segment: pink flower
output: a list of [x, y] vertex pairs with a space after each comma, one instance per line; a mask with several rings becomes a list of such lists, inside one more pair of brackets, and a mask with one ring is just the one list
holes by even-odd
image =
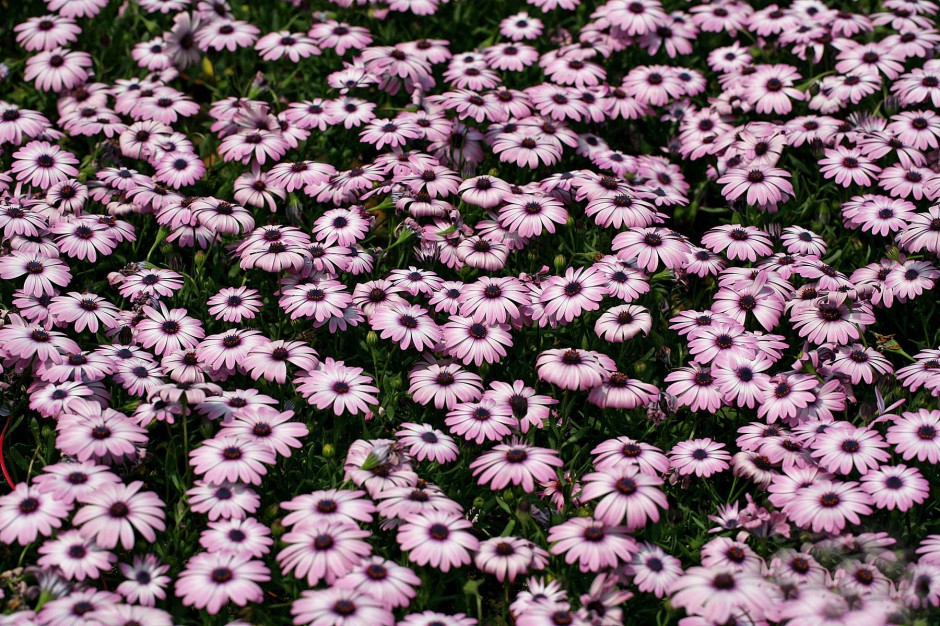
[[398, 530], [396, 539], [402, 550], [408, 552], [409, 560], [419, 565], [429, 565], [444, 572], [471, 563], [470, 552], [476, 551], [481, 543], [466, 530], [473, 527], [470, 522], [455, 514], [435, 511], [430, 511], [409, 516]]
[[262, 602], [263, 592], [259, 584], [270, 580], [270, 571], [261, 561], [252, 560], [251, 556], [228, 553], [200, 553], [188, 560], [185, 568], [175, 582], [175, 592], [185, 606], [191, 606], [197, 609], [204, 609], [210, 614], [216, 614], [227, 604], [232, 602], [239, 606], [244, 606], [249, 602]]
[[47, 537], [62, 525], [62, 520], [68, 517], [72, 504], [41, 492], [35, 487], [31, 487], [25, 482], [18, 483], [13, 491], [0, 497], [0, 541], [6, 544], [18, 543], [23, 546], [29, 545], [39, 536]]
[[135, 543], [135, 531], [152, 544], [156, 539], [156, 531], [164, 531], [165, 525], [164, 504], [154, 492], [140, 491], [144, 485], [141, 481], [135, 481], [127, 485], [121, 484], [106, 484], [100, 490], [85, 497], [83, 507], [74, 515], [73, 524], [79, 526], [82, 536], [93, 538], [98, 545], [107, 549], [113, 548], [119, 543], [124, 549], [131, 550]]
[[853, 482], [839, 483], [822, 481], [797, 491], [782, 509], [793, 522], [801, 527], [810, 528], [815, 532], [837, 533], [842, 531], [847, 521], [857, 525], [861, 522], [860, 516], [872, 514], [873, 500], [869, 494], [859, 488], [858, 483]]
[[281, 538], [288, 546], [279, 552], [277, 559], [282, 572], [306, 580], [310, 586], [315, 586], [324, 580], [329, 586], [350, 572], [361, 559], [370, 555], [372, 550], [371, 545], [361, 540], [370, 536], [370, 532], [362, 530], [353, 523], [347, 520], [338, 519], [334, 521], [311, 521], [298, 524]]
[[657, 488], [663, 483], [658, 477], [643, 473], [635, 466], [621, 465], [597, 472], [588, 474], [584, 478], [585, 483], [579, 498], [584, 501], [602, 498], [595, 508], [594, 516], [606, 524], [616, 526], [626, 522], [627, 531], [631, 532], [645, 526], [648, 521], [655, 522], [659, 520], [658, 508], [667, 509], [668, 505], [665, 494]]
[[519, 485], [528, 493], [535, 491], [535, 483], [544, 483], [555, 477], [554, 467], [563, 467], [563, 461], [557, 457], [557, 451], [531, 446], [521, 441], [514, 441], [509, 444], [501, 444], [494, 447], [492, 451], [482, 455], [470, 465], [474, 476], [478, 476], [478, 484], [488, 484], [492, 490], [503, 490], [508, 484]]
[[551, 553], [557, 555], [565, 555], [565, 563], [572, 564], [577, 562], [582, 572], [597, 572], [607, 568], [614, 568], [623, 563], [630, 562], [637, 549], [637, 543], [626, 534], [626, 528], [622, 526], [610, 526], [599, 520], [592, 517], [576, 517], [550, 528], [547, 539], [554, 544], [551, 548]]
[[373, 385], [370, 377], [362, 375], [363, 368], [348, 367], [341, 363], [328, 358], [318, 369], [296, 379], [298, 391], [306, 397], [309, 403], [322, 410], [331, 406], [336, 416], [348, 412], [352, 414], [367, 413], [370, 407], [378, 404], [377, 394], [380, 390]]

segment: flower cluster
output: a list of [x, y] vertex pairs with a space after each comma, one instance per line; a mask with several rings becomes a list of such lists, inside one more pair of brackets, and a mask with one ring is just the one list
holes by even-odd
[[729, 0], [690, 4], [653, 0], [448, 2], [444, 0], [334, 0], [320, 12], [299, 1], [237, 5], [226, 0], [48, 0], [11, 9], [15, 26], [0, 108], [0, 444], [0, 563], [0, 625], [93, 626], [188, 623], [335, 626], [614, 626], [625, 623], [832, 625], [926, 623], [940, 618], [940, 530], [929, 497], [940, 476], [940, 355], [935, 285], [940, 278], [940, 7], [928, 0], [883, 0], [875, 7], [797, 0], [785, 5]]

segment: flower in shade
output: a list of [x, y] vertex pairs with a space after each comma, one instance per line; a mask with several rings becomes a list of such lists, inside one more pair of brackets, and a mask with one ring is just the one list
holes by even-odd
[[638, 550], [632, 562], [625, 567], [625, 573], [632, 575], [632, 581], [640, 591], [653, 594], [658, 598], [665, 597], [672, 585], [683, 573], [681, 562], [658, 546], [643, 542], [638, 545]]
[[270, 580], [270, 571], [261, 561], [253, 560], [251, 556], [222, 552], [215, 553], [200, 553], [190, 558], [185, 567], [175, 582], [175, 592], [185, 606], [191, 606], [197, 609], [205, 609], [209, 614], [216, 615], [226, 604], [233, 603], [239, 606], [244, 606], [250, 602], [262, 602], [263, 592], [259, 584]]
[[446, 353], [460, 360], [465, 364], [475, 363], [478, 367], [484, 363], [494, 363], [506, 356], [506, 347], [510, 347], [512, 343], [508, 324], [488, 324], [481, 322], [474, 322], [472, 318], [453, 315], [443, 327], [443, 340]]
[[618, 371], [606, 372], [600, 385], [591, 389], [588, 398], [589, 402], [601, 408], [631, 409], [642, 406], [647, 406], [656, 401], [659, 395], [659, 389], [654, 386], [639, 380], [629, 378], [626, 374]]
[[652, 328], [652, 318], [648, 310], [644, 307], [626, 304], [614, 307], [603, 313], [598, 319], [594, 327], [595, 333], [600, 337], [611, 343], [618, 343], [627, 341], [642, 332], [644, 335], [648, 335]]
[[281, 508], [291, 512], [284, 517], [281, 523], [285, 526], [290, 527], [296, 524], [318, 523], [332, 521], [344, 521], [354, 524], [361, 522], [366, 524], [371, 523], [376, 507], [369, 499], [363, 497], [365, 492], [358, 490], [334, 489], [328, 489], [297, 496], [289, 501], [281, 503]]
[[444, 572], [471, 563], [470, 553], [478, 550], [480, 543], [468, 530], [473, 525], [461, 516], [456, 514], [442, 511], [428, 511], [408, 516], [399, 528], [396, 538], [402, 550], [408, 552], [408, 559], [418, 565], [429, 565]]
[[[44, 50], [31, 57], [27, 60], [23, 78], [28, 81], [35, 80], [35, 87], [42, 91], [60, 92], [72, 88], [85, 82], [89, 76], [88, 70], [92, 65], [92, 58], [88, 52], [74, 51], [61, 47], [57, 47], [50, 50]], [[89, 4], [86, 2], [68, 3], [71, 4]], [[71, 16], [62, 14], [65, 18]]]
[[784, 170], [768, 165], [759, 165], [755, 164], [747, 168], [730, 169], [725, 175], [718, 179], [718, 183], [724, 185], [722, 193], [730, 202], [744, 196], [747, 204], [762, 207], [774, 206], [783, 202], [794, 195], [793, 187], [787, 179], [791, 175]]
[[489, 483], [490, 488], [494, 490], [503, 490], [508, 484], [519, 485], [528, 493], [535, 491], [535, 484], [547, 482], [555, 477], [555, 467], [563, 467], [563, 461], [557, 457], [558, 453], [554, 450], [532, 446], [520, 440], [515, 440], [508, 444], [501, 444], [494, 447], [492, 451], [483, 454], [469, 466], [478, 478], [478, 483], [482, 485]]
[[299, 523], [280, 539], [288, 545], [278, 553], [277, 559], [282, 572], [306, 580], [310, 586], [317, 586], [322, 580], [331, 585], [350, 572], [362, 558], [370, 556], [372, 550], [371, 546], [362, 540], [370, 536], [370, 532], [361, 529], [353, 523], [344, 519], [322, 520]]
[[594, 516], [609, 526], [616, 526], [625, 523], [628, 533], [641, 528], [649, 521], [659, 521], [659, 509], [667, 509], [668, 505], [665, 494], [658, 488], [662, 485], [662, 480], [655, 476], [641, 472], [636, 466], [620, 465], [585, 475], [580, 499], [586, 501], [601, 498], [594, 511]]
[[555, 318], [564, 323], [569, 323], [586, 311], [593, 311], [599, 309], [599, 304], [605, 294], [606, 280], [602, 273], [592, 268], [568, 268], [563, 276], [552, 277], [546, 281], [540, 297], [540, 301], [544, 308], [546, 314]]
[[261, 305], [261, 301], [256, 290], [242, 286], [235, 288], [230, 287], [222, 289], [207, 300], [208, 313], [219, 320], [231, 323], [238, 323], [243, 319], [252, 319], [259, 310]]
[[242, 519], [255, 512], [260, 504], [260, 499], [255, 491], [242, 484], [224, 482], [218, 485], [200, 480], [195, 480], [193, 488], [187, 491], [190, 509], [196, 513], [205, 513], [210, 520], [235, 518]]
[[84, 505], [74, 516], [73, 523], [79, 527], [83, 536], [93, 538], [98, 545], [108, 550], [119, 544], [126, 549], [133, 548], [135, 541], [135, 531], [152, 544], [156, 539], [156, 531], [165, 530], [163, 503], [154, 492], [140, 491], [144, 484], [140, 481], [134, 481], [128, 485], [120, 484], [107, 484], [98, 491], [85, 497]]
[[144, 348], [153, 348], [156, 355], [162, 355], [181, 350], [188, 350], [194, 348], [205, 335], [200, 321], [187, 315], [187, 309], [176, 309], [168, 310], [164, 304], [160, 303], [160, 310], [147, 306], [142, 311], [146, 317], [137, 324], [138, 339]]
[[676, 233], [670, 229], [660, 227], [638, 228], [634, 227], [618, 234], [613, 239], [612, 248], [619, 260], [626, 261], [635, 261], [639, 268], [651, 273], [656, 271], [661, 263], [671, 269], [682, 267], [685, 262], [689, 249], [689, 244]]
[[906, 412], [894, 417], [894, 422], [888, 429], [886, 437], [888, 442], [895, 446], [895, 452], [901, 455], [904, 460], [916, 459], [934, 464], [940, 463], [940, 411], [921, 408], [916, 412]]
[[64, 462], [46, 466], [43, 470], [43, 474], [38, 475], [33, 482], [40, 492], [52, 494], [56, 499], [68, 503], [80, 500], [101, 488], [105, 484], [121, 482], [119, 478], [106, 466], [87, 461], [70, 463]]
[[215, 521], [208, 524], [208, 529], [201, 532], [199, 544], [209, 552], [229, 552], [237, 554], [246, 554], [256, 558], [260, 558], [268, 553], [273, 542], [270, 536], [271, 532], [269, 527], [262, 524], [252, 518]]
[[637, 549], [637, 543], [626, 534], [626, 528], [622, 526], [610, 526], [599, 520], [592, 517], [575, 517], [549, 529], [547, 540], [554, 544], [550, 550], [552, 554], [565, 556], [565, 563], [572, 564], [577, 562], [582, 572], [596, 572], [632, 561]]
[[410, 386], [408, 391], [416, 402], [423, 405], [433, 403], [437, 409], [452, 409], [462, 402], [469, 402], [477, 400], [483, 395], [482, 379], [475, 373], [463, 369], [459, 364], [449, 361], [436, 361], [432, 359], [417, 364], [409, 373]]
[[694, 363], [689, 367], [678, 368], [665, 377], [665, 381], [673, 383], [666, 389], [668, 393], [677, 397], [680, 405], [688, 406], [692, 412], [704, 410], [714, 414], [723, 404], [723, 395], [709, 366]]
[[44, 294], [55, 295], [55, 286], [64, 287], [68, 285], [72, 278], [67, 265], [57, 258], [46, 257], [31, 253], [13, 251], [12, 253], [0, 258], [0, 278], [7, 280], [26, 275], [23, 289], [27, 295], [34, 295], [38, 296]]
[[487, 440], [493, 441], [502, 439], [511, 433], [518, 425], [518, 421], [507, 408], [496, 404], [492, 399], [484, 398], [477, 402], [458, 403], [455, 408], [448, 412], [445, 423], [453, 434], [462, 436], [468, 440], [479, 444]]
[[[62, 580], [58, 577], [46, 577], [41, 571], [38, 575], [41, 589], [44, 581], [53, 581], [54, 585], [49, 589], [48, 594], [52, 599], [43, 604], [36, 620], [24, 623], [39, 623], [53, 625], [82, 625], [99, 621], [97, 617], [103, 612], [117, 605], [120, 600], [119, 596], [111, 592], [98, 590], [92, 588], [76, 590], [72, 590], [67, 585], [56, 588], [55, 583]], [[13, 625], [19, 626], [15, 613]]]

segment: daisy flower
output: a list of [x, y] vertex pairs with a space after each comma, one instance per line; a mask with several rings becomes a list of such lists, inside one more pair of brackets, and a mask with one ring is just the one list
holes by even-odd
[[387, 609], [381, 601], [364, 591], [334, 587], [314, 591], [306, 590], [301, 592], [301, 597], [292, 603], [291, 613], [294, 617], [293, 623], [299, 626], [395, 626], [395, 618], [391, 611]]
[[372, 547], [361, 539], [369, 537], [370, 533], [345, 520], [309, 522], [299, 524], [281, 538], [288, 546], [280, 551], [277, 558], [282, 573], [306, 580], [310, 586], [315, 586], [324, 580], [329, 586], [350, 572], [361, 559], [370, 555]]
[[353, 415], [370, 412], [369, 406], [375, 406], [379, 403], [376, 395], [380, 390], [372, 384], [372, 378], [362, 375], [363, 368], [347, 367], [342, 363], [328, 358], [321, 364], [320, 369], [310, 372], [305, 376], [295, 379], [298, 391], [306, 397], [309, 403], [323, 409], [332, 406], [333, 411], [337, 416], [349, 411]]
[[408, 553], [408, 559], [420, 566], [429, 565], [446, 573], [451, 569], [472, 563], [470, 553], [479, 550], [480, 542], [468, 531], [473, 525], [461, 516], [446, 512], [430, 511], [409, 516], [399, 528], [396, 538], [400, 548]]
[[784, 202], [795, 194], [793, 188], [787, 179], [791, 175], [784, 170], [767, 165], [755, 165], [747, 169], [739, 168], [730, 170], [716, 181], [724, 186], [721, 193], [731, 202], [745, 195], [746, 204], [762, 207], [774, 206]]
[[771, 605], [773, 598], [770, 585], [761, 577], [754, 573], [704, 567], [688, 568], [670, 587], [670, 601], [676, 606], [686, 609], [690, 614], [698, 615], [714, 623], [723, 623], [732, 617], [733, 612], [741, 610], [749, 614], [762, 615]]
[[826, 481], [820, 481], [796, 492], [790, 500], [784, 505], [783, 510], [794, 523], [803, 528], [810, 528], [815, 532], [840, 533], [848, 522], [859, 525], [861, 516], [869, 515], [873, 512], [870, 505], [875, 502], [868, 493], [860, 489], [858, 483], [852, 482], [841, 483]]
[[613, 568], [632, 561], [637, 549], [637, 543], [626, 534], [626, 529], [621, 526], [609, 526], [594, 517], [575, 517], [549, 529], [547, 540], [554, 544], [550, 550], [552, 554], [565, 556], [565, 563], [572, 564], [577, 562], [582, 572], [597, 572], [607, 568]]
[[31, 544], [38, 536], [47, 537], [53, 534], [54, 530], [60, 528], [63, 520], [69, 515], [72, 505], [56, 498], [52, 494], [42, 493], [36, 486], [30, 486], [25, 482], [19, 482], [11, 492], [0, 497], [0, 541], [9, 545], [15, 542], [23, 546]]
[[670, 450], [669, 454], [671, 467], [681, 476], [694, 474], [699, 477], [708, 477], [716, 473], [721, 472], [729, 468], [730, 454], [724, 451], [725, 444], [716, 442], [709, 438], [703, 438], [680, 442]]
[[421, 579], [410, 569], [378, 556], [372, 556], [363, 559], [355, 569], [336, 581], [335, 588], [360, 591], [379, 601], [389, 611], [402, 607], [407, 607], [416, 595], [415, 587], [421, 585]]
[[58, 568], [67, 579], [81, 581], [87, 579], [98, 579], [101, 573], [110, 570], [117, 557], [111, 553], [96, 546], [94, 542], [83, 537], [78, 530], [69, 530], [58, 534], [54, 540], [48, 540], [38, 549], [41, 555], [36, 562], [42, 567], [51, 569]]
[[401, 429], [395, 433], [402, 445], [408, 449], [408, 454], [419, 461], [431, 460], [441, 464], [455, 461], [458, 456], [458, 447], [452, 438], [429, 424], [419, 424], [407, 422], [401, 425]]
[[406, 350], [413, 345], [416, 350], [421, 351], [428, 349], [435, 350], [441, 343], [444, 336], [441, 329], [428, 314], [427, 310], [417, 305], [403, 304], [391, 304], [378, 307], [370, 317], [369, 322], [373, 329], [379, 331], [382, 339], [391, 339], [398, 343], [402, 350]]
[[929, 484], [918, 469], [901, 464], [896, 466], [885, 466], [869, 472], [862, 476], [861, 488], [872, 497], [874, 505], [880, 509], [907, 511], [916, 504], [920, 504], [926, 500], [929, 494]]
[[616, 526], [625, 523], [628, 533], [641, 528], [650, 521], [655, 522], [659, 520], [659, 509], [667, 509], [668, 505], [665, 494], [657, 487], [662, 486], [662, 480], [655, 476], [641, 472], [636, 466], [621, 465], [583, 476], [585, 482], [579, 498], [584, 501], [601, 498], [594, 511], [594, 517], [610, 526]]
[[157, 495], [152, 492], [140, 490], [145, 485], [140, 481], [134, 481], [127, 485], [121, 484], [107, 484], [96, 492], [84, 497], [84, 506], [74, 515], [73, 524], [78, 526], [83, 537], [94, 538], [96, 544], [106, 549], [111, 549], [120, 544], [126, 550], [132, 549], [135, 543], [135, 531], [148, 542], [152, 543], [156, 541], [156, 532], [165, 530], [164, 504]]
[[503, 490], [508, 484], [519, 485], [528, 493], [535, 491], [535, 482], [544, 483], [555, 477], [555, 467], [563, 467], [563, 461], [558, 458], [555, 450], [535, 447], [515, 439], [509, 444], [496, 445], [493, 450], [482, 455], [470, 464], [474, 476], [478, 476], [478, 483], [484, 485], [488, 483], [492, 490]]
[[495, 537], [482, 542], [477, 553], [474, 558], [474, 563], [480, 570], [496, 576], [497, 580], [512, 582], [519, 576], [527, 573], [531, 569], [542, 569], [545, 564], [537, 561], [547, 561], [548, 556], [545, 551], [524, 538], [510, 537]]
[[239, 481], [255, 485], [262, 485], [262, 477], [267, 473], [266, 465], [273, 465], [276, 461], [275, 453], [269, 446], [259, 441], [243, 437], [231, 436], [221, 433], [217, 437], [205, 440], [199, 448], [190, 452], [190, 462], [195, 473], [210, 483], [220, 484], [226, 481], [235, 482]]
[[294, 497], [291, 501], [281, 503], [281, 508], [292, 512], [286, 515], [282, 521], [283, 525], [289, 527], [298, 524], [315, 524], [332, 521], [344, 521], [352, 524], [363, 523], [368, 524], [372, 522], [376, 507], [371, 501], [363, 497], [367, 494], [361, 490], [327, 489]]
[[249, 602], [262, 602], [264, 594], [259, 583], [270, 581], [270, 571], [261, 561], [253, 560], [251, 556], [222, 552], [216, 553], [199, 553], [188, 560], [184, 569], [177, 578], [174, 587], [177, 597], [181, 598], [184, 605], [206, 610], [210, 615], [217, 614], [226, 604], [233, 603], [239, 606], [244, 606]]
[[424, 405], [433, 403], [436, 408], [451, 410], [462, 402], [472, 402], [480, 399], [483, 394], [483, 385], [480, 376], [463, 368], [455, 362], [430, 360], [417, 364], [409, 373], [409, 391], [415, 402]]

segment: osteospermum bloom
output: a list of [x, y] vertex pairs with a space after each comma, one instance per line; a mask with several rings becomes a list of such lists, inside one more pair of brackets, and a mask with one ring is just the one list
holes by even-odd
[[73, 518], [73, 524], [78, 525], [83, 537], [93, 537], [98, 545], [107, 549], [113, 548], [119, 543], [125, 549], [132, 549], [135, 542], [135, 532], [152, 544], [156, 539], [156, 531], [165, 530], [163, 503], [157, 495], [152, 492], [141, 490], [144, 485], [141, 481], [135, 481], [127, 485], [121, 484], [106, 484], [98, 491], [84, 497], [84, 505]]
[[578, 390], [586, 390], [600, 385], [606, 372], [615, 369], [613, 362], [607, 357], [594, 352], [571, 349], [553, 349], [542, 352], [538, 357], [536, 366], [539, 378], [553, 384], [557, 385], [563, 389]]
[[584, 484], [579, 498], [583, 501], [601, 498], [594, 511], [594, 516], [612, 527], [625, 523], [628, 532], [644, 527], [648, 521], [659, 521], [659, 508], [666, 509], [668, 506], [665, 494], [658, 488], [662, 484], [662, 480], [655, 476], [641, 472], [636, 466], [621, 465], [588, 474], [584, 478]]
[[817, 436], [812, 443], [812, 454], [822, 468], [834, 473], [847, 474], [854, 468], [864, 475], [870, 470], [875, 470], [883, 463], [889, 460], [890, 456], [885, 450], [888, 446], [879, 433], [872, 428], [847, 428], [831, 429]]
[[764, 207], [776, 205], [785, 202], [787, 198], [794, 195], [793, 187], [787, 179], [791, 175], [783, 169], [762, 165], [754, 165], [747, 169], [736, 169], [730, 170], [716, 182], [725, 185], [721, 192], [728, 200], [733, 201], [743, 196], [747, 204]]
[[708, 438], [701, 438], [678, 443], [670, 452], [670, 465], [680, 475], [687, 475], [694, 474], [699, 477], [708, 477], [715, 473], [723, 471], [729, 468], [730, 454], [724, 451], [725, 444], [716, 442]]
[[535, 491], [535, 484], [547, 482], [555, 477], [555, 467], [563, 467], [563, 461], [559, 459], [555, 450], [532, 446], [520, 441], [514, 441], [509, 444], [496, 445], [493, 450], [482, 455], [470, 465], [474, 476], [478, 477], [478, 484], [488, 484], [492, 490], [503, 490], [508, 484], [519, 485], [528, 493]]
[[546, 281], [539, 299], [546, 313], [565, 323], [569, 323], [586, 311], [591, 311], [599, 309], [599, 303], [605, 294], [604, 286], [606, 281], [601, 273], [592, 268], [568, 268], [563, 276], [553, 277]]
[[402, 303], [395, 303], [387, 305], [379, 306], [369, 318], [370, 325], [376, 330], [380, 331], [382, 339], [390, 339], [396, 342], [404, 350], [412, 346], [419, 351], [437, 348], [443, 339], [443, 334], [440, 328], [429, 315], [427, 310], [419, 306]]
[[331, 407], [336, 416], [347, 412], [354, 414], [369, 412], [369, 406], [378, 405], [378, 398], [374, 395], [380, 390], [372, 384], [372, 378], [363, 375], [363, 368], [348, 367], [341, 363], [328, 358], [319, 369], [308, 373], [308, 375], [297, 379], [298, 391], [307, 397], [309, 403], [320, 409]]
[[722, 623], [728, 620], [736, 610], [741, 610], [755, 614], [762, 614], [770, 606], [773, 599], [770, 585], [759, 576], [753, 573], [702, 567], [694, 567], [687, 570], [670, 586], [670, 599], [673, 604], [686, 609], [689, 613], [701, 616], [714, 623]]
[[282, 572], [306, 580], [311, 587], [323, 580], [330, 585], [347, 574], [364, 557], [368, 557], [372, 550], [371, 546], [362, 540], [371, 534], [347, 520], [341, 518], [331, 521], [321, 520], [297, 524], [292, 531], [285, 534], [281, 539], [288, 545], [276, 556]]
[[495, 575], [499, 581], [507, 580], [511, 582], [520, 575], [528, 572], [530, 568], [541, 569], [548, 555], [545, 551], [526, 539], [511, 537], [495, 537], [482, 542], [477, 553], [474, 558], [474, 562], [478, 568], [485, 572]]
[[25, 481], [17, 484], [13, 491], [0, 497], [0, 541], [6, 544], [18, 543], [24, 546], [29, 545], [39, 536], [47, 537], [62, 525], [62, 520], [67, 517], [71, 509], [71, 504], [56, 498], [51, 494], [43, 493], [34, 486], [29, 486]]
[[216, 614], [227, 604], [232, 602], [239, 606], [244, 606], [249, 602], [261, 602], [264, 595], [259, 584], [270, 580], [270, 571], [261, 561], [253, 560], [250, 555], [242, 555], [224, 552], [215, 553], [200, 553], [191, 558], [175, 583], [175, 594], [181, 598], [184, 605], [206, 610], [210, 614]]
[[631, 561], [638, 545], [627, 534], [624, 526], [610, 526], [592, 517], [577, 517], [552, 527], [548, 533], [548, 541], [554, 544], [550, 553], [558, 555], [565, 554], [565, 563], [572, 564], [577, 562], [582, 572], [597, 571]]
[[379, 600], [363, 590], [333, 587], [314, 591], [303, 591], [300, 598], [292, 603], [291, 612], [294, 617], [293, 623], [300, 626], [394, 626], [395, 618], [391, 611]]
[[414, 588], [421, 584], [421, 579], [410, 569], [378, 556], [373, 556], [364, 559], [350, 572], [335, 582], [335, 586], [340, 589], [348, 589], [361, 591], [380, 601], [387, 610], [408, 606], [417, 593]]
[[861, 488], [871, 496], [876, 507], [882, 509], [907, 511], [916, 504], [920, 504], [926, 500], [929, 494], [929, 484], [917, 468], [909, 467], [902, 465], [881, 467], [862, 476]]
[[794, 523], [805, 528], [810, 528], [815, 532], [840, 533], [848, 521], [858, 525], [861, 521], [861, 517], [872, 513], [873, 499], [868, 493], [860, 489], [857, 482], [838, 483], [827, 481], [820, 481], [796, 492], [790, 500], [784, 505], [783, 510]]
[[95, 545], [93, 541], [82, 536], [78, 530], [70, 530], [59, 534], [55, 539], [45, 542], [39, 549], [39, 553], [43, 555], [37, 561], [40, 566], [50, 568], [58, 567], [67, 579], [82, 581], [87, 578], [92, 579], [98, 578], [103, 571], [110, 570], [117, 557]]
[[262, 478], [267, 472], [266, 465], [273, 465], [276, 460], [273, 450], [263, 443], [246, 437], [227, 436], [223, 433], [215, 438], [206, 440], [200, 447], [190, 453], [190, 462], [195, 473], [210, 482], [217, 484], [227, 481], [234, 482], [239, 481], [256, 485], [262, 485]]
[[473, 527], [470, 522], [452, 513], [436, 511], [431, 511], [408, 516], [399, 530], [396, 538], [402, 550], [408, 552], [409, 560], [419, 565], [428, 565], [446, 572], [453, 568], [460, 567], [471, 562], [470, 552], [479, 549], [479, 541], [467, 530]]
[[916, 459], [934, 464], [940, 463], [940, 411], [920, 408], [917, 412], [905, 412], [895, 418], [893, 423], [888, 429], [886, 438], [888, 442], [895, 446], [895, 451], [906, 460]]

